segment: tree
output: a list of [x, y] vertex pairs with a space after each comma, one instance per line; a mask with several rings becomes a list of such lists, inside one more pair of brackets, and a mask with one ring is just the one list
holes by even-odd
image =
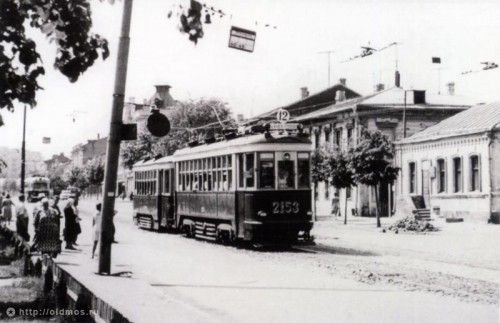
[[7, 166], [6, 162], [2, 159], [0, 159], [0, 175], [5, 167], [6, 169], [7, 167]]
[[50, 182], [51, 187], [55, 195], [59, 195], [63, 189], [64, 191], [68, 186], [68, 184], [61, 176], [52, 174], [52, 175], [49, 176]]
[[173, 128], [169, 134], [162, 138], [157, 138], [148, 133], [139, 134], [138, 140], [124, 143], [121, 150], [121, 157], [126, 168], [131, 169], [136, 162], [145, 158], [151, 158], [160, 154], [165, 156], [173, 154], [176, 150], [183, 147], [190, 141], [194, 139], [201, 140], [212, 137], [222, 130], [223, 126], [232, 126], [231, 111], [225, 102], [214, 98], [208, 99], [191, 100], [179, 103], [172, 111], [169, 118]]
[[108, 41], [90, 32], [92, 24], [90, 4], [88, 0], [75, 0], [69, 1], [55, 0], [51, 1], [43, 0], [0, 0], [0, 108], [14, 109], [13, 101], [36, 106], [36, 92], [41, 88], [38, 83], [38, 77], [45, 73], [42, 60], [38, 52], [35, 41], [27, 36], [25, 26], [29, 26], [42, 32], [50, 41], [55, 43], [57, 53], [54, 66], [72, 82], [77, 81], [80, 75], [86, 71], [100, 55], [104, 60], [109, 56]]
[[[87, 162], [84, 168], [85, 177], [90, 186], [90, 189], [96, 192], [96, 196], [101, 190], [101, 185], [104, 179], [104, 173], [105, 169], [104, 164], [99, 157], [95, 157]], [[93, 192], [91, 190], [90, 194]]]
[[375, 190], [376, 204], [377, 227], [381, 227], [380, 220], [379, 199], [377, 187], [381, 184], [391, 184], [397, 179], [399, 168], [393, 166], [392, 160], [394, 156], [393, 147], [391, 143], [386, 136], [382, 135], [380, 131], [369, 131], [366, 129], [362, 129], [359, 143], [353, 151], [351, 161], [351, 165], [354, 175], [354, 179], [357, 183], [369, 186]]
[[[327, 159], [328, 166], [329, 178], [331, 185], [335, 187], [337, 190], [342, 189], [349, 189], [353, 186], [355, 186], [354, 175], [351, 166], [351, 160], [352, 152], [344, 152], [338, 151], [328, 156], [328, 161]], [[347, 197], [344, 204], [344, 224], [347, 224]]]
[[81, 190], [85, 189], [89, 184], [84, 171], [83, 169], [77, 167], [73, 168], [72, 168], [67, 176], [67, 181], [71, 186], [75, 186]]

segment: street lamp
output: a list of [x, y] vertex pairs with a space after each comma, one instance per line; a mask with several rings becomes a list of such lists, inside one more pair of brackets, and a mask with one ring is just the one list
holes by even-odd
[[21, 185], [20, 191], [23, 196], [25, 192], [25, 166], [26, 162], [25, 149], [25, 143], [26, 123], [26, 105], [24, 105], [23, 127], [23, 136], [21, 154], [21, 181], [20, 185]]

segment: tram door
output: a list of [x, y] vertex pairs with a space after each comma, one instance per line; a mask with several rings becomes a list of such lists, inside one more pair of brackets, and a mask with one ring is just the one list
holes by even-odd
[[164, 170], [160, 169], [158, 172], [158, 181], [157, 185], [158, 189], [157, 202], [157, 206], [158, 222], [160, 226], [165, 226], [166, 224], [166, 218], [164, 215], [162, 204], [163, 204], [162, 199], [163, 201], [163, 187], [164, 179], [165, 173], [164, 175]]

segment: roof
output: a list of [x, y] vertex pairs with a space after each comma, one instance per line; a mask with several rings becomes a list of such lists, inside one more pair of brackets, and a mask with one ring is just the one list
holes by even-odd
[[252, 118], [245, 122], [247, 124], [254, 123], [259, 120], [273, 118], [279, 109], [284, 109], [290, 112], [291, 116], [306, 112], [317, 110], [332, 104], [336, 99], [337, 91], [340, 90], [345, 91], [346, 98], [350, 99], [355, 97], [359, 97], [361, 95], [340, 83], [335, 85], [285, 106], [273, 109]]
[[417, 104], [414, 103], [414, 90], [405, 90], [399, 87], [391, 87], [391, 88], [362, 97], [335, 103], [323, 108], [297, 117], [292, 120], [299, 121], [310, 120], [320, 118], [326, 118], [342, 111], [355, 109], [359, 108], [372, 109], [388, 108], [389, 109], [400, 109], [404, 107], [405, 99], [405, 91], [406, 93], [406, 109], [464, 109], [468, 108], [474, 104], [471, 100], [462, 96], [448, 95], [439, 95], [426, 93], [425, 99], [425, 103]]
[[468, 109], [449, 118], [412, 136], [397, 142], [397, 144], [403, 144], [437, 140], [438, 139], [474, 134], [486, 132], [495, 129], [500, 129], [500, 102], [495, 102], [484, 105], [478, 105]]
[[200, 158], [206, 156], [201, 156], [202, 153], [214, 152], [216, 154], [222, 154], [226, 153], [230, 154], [236, 151], [250, 150], [255, 150], [254, 146], [249, 145], [262, 144], [268, 145], [272, 149], [279, 150], [277, 145], [269, 145], [270, 144], [277, 143], [282, 147], [287, 149], [291, 148], [287, 144], [304, 144], [304, 150], [310, 150], [311, 142], [308, 138], [299, 136], [274, 133], [271, 133], [273, 137], [266, 138], [265, 134], [259, 134], [248, 136], [239, 137], [234, 139], [221, 141], [209, 144], [204, 144], [192, 147], [183, 148], [176, 151], [173, 156], [177, 158], [195, 154], [200, 154]]

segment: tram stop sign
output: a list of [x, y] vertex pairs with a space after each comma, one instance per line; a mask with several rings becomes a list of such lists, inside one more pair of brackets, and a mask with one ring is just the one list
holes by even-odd
[[147, 128], [150, 132], [153, 135], [157, 137], [162, 137], [168, 134], [170, 130], [170, 123], [168, 119], [164, 114], [160, 113], [158, 109], [153, 109], [151, 115], [148, 117], [147, 122]]

